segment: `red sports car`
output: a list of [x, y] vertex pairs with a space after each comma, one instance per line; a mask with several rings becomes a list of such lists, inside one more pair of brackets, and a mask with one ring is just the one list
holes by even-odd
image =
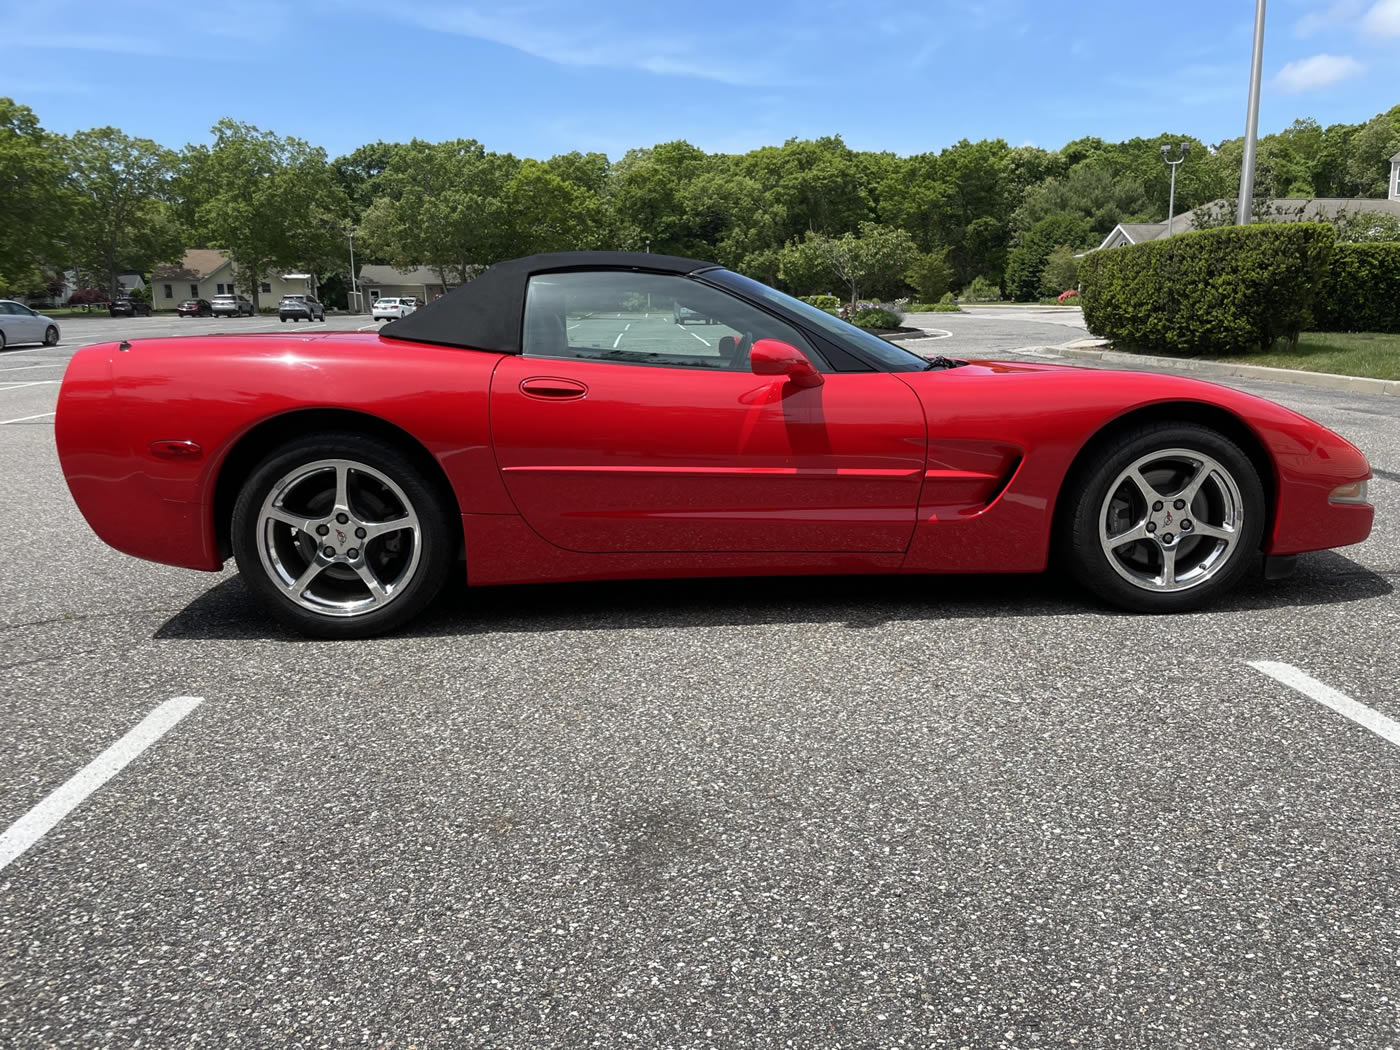
[[[507, 262], [378, 332], [136, 339], [86, 348], [73, 357], [60, 392], [55, 430], [63, 470], [79, 507], [100, 538], [123, 552], [170, 564], [217, 571], [232, 553], [251, 591], [276, 618], [308, 634], [343, 638], [389, 631], [423, 609], [464, 560], [469, 585], [617, 578], [794, 574], [1040, 572], [1054, 557], [1107, 602], [1160, 613], [1193, 608], [1231, 588], [1262, 550], [1268, 575], [1286, 573], [1295, 554], [1362, 541], [1372, 528], [1367, 459], [1339, 435], [1272, 402], [1205, 382], [1163, 375], [919, 357], [753, 280], [705, 262], [646, 254], [564, 253]], [[687, 315], [714, 319], [700, 330], [676, 321]]]

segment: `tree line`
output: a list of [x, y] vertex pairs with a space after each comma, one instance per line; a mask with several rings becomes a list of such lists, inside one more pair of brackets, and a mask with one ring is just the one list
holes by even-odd
[[[846, 298], [914, 293], [927, 300], [980, 279], [1022, 299], [1065, 278], [1068, 253], [1094, 246], [1120, 222], [1160, 222], [1166, 218], [1169, 174], [1159, 147], [1185, 142], [1192, 147], [1176, 178], [1176, 211], [1183, 212], [1238, 192], [1242, 139], [1208, 145], [1191, 136], [1168, 133], [1114, 143], [1090, 136], [1051, 150], [991, 138], [909, 156], [850, 149], [839, 136], [790, 141], [740, 154], [710, 154], [682, 140], [631, 150], [614, 162], [601, 153], [569, 152], [542, 161], [493, 151], [473, 139], [368, 144], [332, 160], [321, 147], [226, 118], [214, 125], [210, 142], [174, 150], [109, 126], [62, 136], [45, 130], [30, 108], [0, 97], [0, 293], [38, 295], [63, 270], [76, 269], [91, 285], [116, 293], [118, 275], [177, 260], [191, 246], [228, 249], [250, 291], [271, 271], [306, 268], [328, 277], [348, 271], [348, 234], [354, 228], [357, 261], [433, 269], [446, 285], [459, 283], [495, 261], [536, 252], [581, 249], [641, 250], [708, 259], [799, 294], [838, 291]], [[1255, 192], [1258, 197], [1385, 197], [1390, 156], [1400, 150], [1400, 104], [1364, 123], [1324, 126], [1305, 118], [1259, 142]]]

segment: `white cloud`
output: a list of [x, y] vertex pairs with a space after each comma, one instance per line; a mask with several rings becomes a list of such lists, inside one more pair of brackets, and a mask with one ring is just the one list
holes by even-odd
[[1307, 38], [1319, 32], [1340, 28], [1354, 20], [1364, 8], [1364, 0], [1334, 0], [1323, 9], [1306, 13], [1294, 26], [1294, 36], [1301, 38]]
[[1336, 56], [1325, 53], [1285, 64], [1274, 79], [1279, 89], [1287, 93], [1300, 93], [1324, 87], [1363, 73], [1366, 66], [1350, 56]]
[[1400, 36], [1400, 0], [1377, 0], [1362, 19], [1362, 28], [1366, 33], [1384, 36]]
[[491, 42], [561, 65], [640, 70], [659, 75], [692, 77], [732, 84], [749, 85], [772, 82], [773, 56], [757, 59], [745, 50], [737, 60], [726, 57], [730, 52], [714, 47], [714, 40], [639, 27], [624, 21], [611, 21], [590, 5], [556, 7], [537, 4], [481, 8], [461, 3], [436, 7], [413, 5], [374, 11], [426, 29], [446, 32]]

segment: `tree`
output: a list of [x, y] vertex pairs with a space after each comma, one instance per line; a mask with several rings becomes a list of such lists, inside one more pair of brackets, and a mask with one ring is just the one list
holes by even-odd
[[917, 256], [905, 275], [905, 279], [917, 292], [921, 302], [934, 303], [950, 290], [954, 274], [953, 269], [947, 260], [948, 250], [943, 250], [921, 253]]
[[1093, 238], [1082, 218], [1058, 213], [1042, 219], [1023, 236], [1019, 244], [1011, 253], [1006, 270], [1005, 286], [1009, 295], [1019, 301], [1032, 301], [1040, 297], [1044, 269], [1051, 254], [1058, 246], [1083, 247]]
[[1066, 291], [1078, 288], [1078, 261], [1074, 256], [1073, 248], [1063, 244], [1051, 251], [1042, 270], [1040, 285], [1040, 294], [1047, 297], [1056, 296]]
[[509, 255], [523, 255], [544, 252], [596, 249], [602, 247], [607, 228], [606, 213], [602, 200], [587, 187], [561, 177], [548, 164], [526, 159], [502, 189], [502, 212], [508, 227]]
[[896, 289], [919, 253], [912, 239], [905, 231], [869, 222], [860, 223], [860, 236], [848, 233], [836, 238], [810, 231], [803, 240], [791, 242], [783, 251], [781, 277], [804, 292], [819, 288], [821, 274], [839, 280], [849, 291], [849, 302], [855, 305], [863, 288], [869, 293], [887, 293]]
[[81, 269], [99, 278], [110, 296], [118, 295], [118, 274], [125, 272], [146, 272], [156, 264], [177, 259], [183, 246], [183, 235], [165, 201], [177, 160], [175, 153], [148, 139], [131, 138], [112, 126], [75, 133], [67, 142], [62, 152], [70, 171], [69, 184], [75, 195], [74, 219], [68, 239], [72, 261]]
[[71, 198], [64, 186], [64, 168], [60, 150], [62, 139], [43, 131], [33, 110], [0, 96], [0, 289], [28, 290], [44, 284], [44, 266], [60, 260], [62, 235], [71, 215]]
[[225, 118], [213, 126], [214, 145], [188, 148], [179, 182], [185, 201], [184, 207], [200, 237], [211, 246], [228, 250], [237, 268], [239, 284], [258, 305], [261, 281], [275, 269], [307, 268], [320, 272], [340, 266], [350, 205], [343, 190], [336, 184], [324, 150], [292, 137], [282, 138], [253, 126]]
[[419, 140], [397, 147], [377, 181], [382, 194], [364, 213], [360, 232], [367, 249], [401, 270], [424, 266], [434, 270], [445, 285], [463, 283], [484, 267], [511, 256], [512, 238], [523, 224], [511, 221], [505, 188], [521, 167], [513, 155], [490, 153], [476, 140], [462, 139], [434, 144]]

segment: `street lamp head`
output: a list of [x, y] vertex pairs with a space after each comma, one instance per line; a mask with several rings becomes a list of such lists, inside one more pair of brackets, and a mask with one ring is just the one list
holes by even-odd
[[1170, 154], [1171, 148], [1169, 144], [1164, 144], [1160, 147], [1160, 151], [1164, 159], [1168, 158]]
[[1190, 153], [1190, 143], [1187, 142], [1183, 142], [1179, 144], [1182, 157], [1184, 158]]

